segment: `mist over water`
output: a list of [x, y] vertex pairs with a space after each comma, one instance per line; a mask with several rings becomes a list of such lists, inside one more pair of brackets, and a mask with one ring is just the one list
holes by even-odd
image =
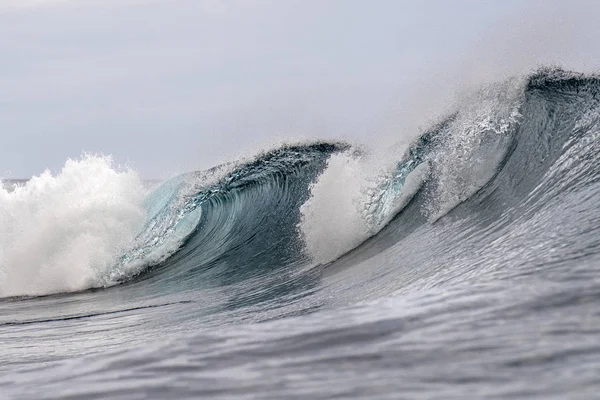
[[495, 4], [467, 1], [453, 7], [437, 1], [406, 3], [385, 1], [376, 8], [359, 2], [338, 1], [323, 3], [260, 1], [251, 6], [235, 2], [156, 1], [19, 2], [19, 6], [2, 2], [2, 37], [16, 39], [0, 42], [7, 54], [0, 101], [5, 105], [0, 124], [3, 132], [13, 132], [0, 155], [0, 177], [25, 178], [39, 174], [46, 168], [59, 172], [67, 158], [78, 158], [82, 150], [113, 155], [117, 163], [131, 165], [145, 179], [172, 177], [191, 170], [200, 170], [256, 153], [268, 143], [311, 138], [343, 139], [372, 147], [389, 147], [401, 141], [406, 146], [419, 132], [450, 111], [462, 94], [548, 64], [582, 72], [593, 72], [598, 52], [594, 15], [599, 11], [596, 2], [512, 1]]

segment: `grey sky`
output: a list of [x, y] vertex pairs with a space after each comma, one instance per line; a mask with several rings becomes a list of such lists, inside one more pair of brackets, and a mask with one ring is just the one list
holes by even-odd
[[204, 0], [0, 0], [0, 177], [28, 177], [48, 167], [57, 171], [68, 157], [77, 157], [84, 151], [113, 154], [118, 162], [130, 164], [146, 178], [161, 177], [188, 170], [205, 168], [255, 150], [268, 143], [288, 138], [309, 137], [342, 138], [364, 142], [401, 140], [447, 106], [452, 93], [464, 86], [522, 71], [541, 63], [561, 63], [564, 67], [588, 71], [600, 68], [600, 1], [541, 1], [533, 0], [485, 1], [414, 1], [286, 0], [228, 1]]

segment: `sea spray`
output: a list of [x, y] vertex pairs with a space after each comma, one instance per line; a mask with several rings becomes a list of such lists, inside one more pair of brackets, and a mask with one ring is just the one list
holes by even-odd
[[98, 277], [114, 263], [119, 255], [139, 231], [144, 221], [143, 201], [145, 192], [142, 182], [133, 170], [116, 170], [110, 157], [90, 155], [85, 155], [77, 160], [68, 160], [62, 170], [54, 176], [49, 170], [10, 190], [0, 187], [0, 296], [37, 295], [80, 290], [101, 285]]

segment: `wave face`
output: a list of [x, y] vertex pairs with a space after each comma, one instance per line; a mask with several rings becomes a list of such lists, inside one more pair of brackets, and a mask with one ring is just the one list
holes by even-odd
[[[149, 217], [143, 230], [134, 242], [134, 248], [124, 255], [122, 261], [111, 270], [108, 282], [123, 282], [133, 277], [163, 284], [167, 281], [194, 285], [198, 279], [205, 280], [204, 272], [213, 274], [226, 282], [245, 278], [259, 271], [288, 266], [305, 260], [299, 235], [296, 228], [300, 214], [300, 207], [309, 197], [309, 185], [323, 169], [330, 154], [349, 148], [346, 144], [330, 143], [313, 143], [308, 145], [288, 146], [259, 155], [254, 160], [236, 165], [231, 170], [220, 168], [204, 173], [184, 175], [164, 184], [151, 194], [147, 203]], [[232, 260], [253, 260], [246, 268], [232, 268], [230, 262]]]
[[[470, 398], [474, 393], [511, 398], [597, 394], [600, 351], [598, 314], [600, 245], [600, 77], [543, 68], [533, 74], [490, 86], [462, 99], [454, 112], [427, 129], [402, 151], [378, 151], [331, 141], [281, 146], [250, 159], [180, 176], [148, 189], [132, 171], [116, 171], [107, 158], [89, 156], [68, 163], [59, 175], [44, 174], [12, 188], [6, 182], [0, 193], [0, 296], [0, 340], [11, 335], [13, 342], [0, 355], [0, 364], [15, 366], [14, 382], [36, 382], [29, 396], [38, 397], [45, 393], [73, 394], [58, 388], [41, 365], [61, 365], [58, 375], [67, 379], [68, 371], [83, 368], [90, 372], [70, 381], [79, 395], [117, 373], [122, 379], [111, 386], [108, 396], [127, 398], [129, 387], [142, 385], [148, 398], [169, 392], [177, 397], [256, 395], [283, 399], [303, 392], [309, 397], [384, 397], [403, 392], [408, 397]], [[25, 336], [54, 351], [47, 354], [26, 346]], [[18, 387], [0, 379], [0, 388], [7, 393], [20, 393]], [[73, 336], [55, 335], [53, 329], [78, 330]], [[75, 292], [37, 299], [34, 295]]]

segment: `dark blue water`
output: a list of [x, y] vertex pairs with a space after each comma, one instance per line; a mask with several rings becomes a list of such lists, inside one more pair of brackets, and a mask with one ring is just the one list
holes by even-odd
[[[31, 240], [1, 241], [0, 262], [0, 398], [62, 399], [89, 398], [408, 398], [504, 398], [583, 399], [600, 398], [600, 77], [547, 69], [484, 89], [423, 133], [402, 154], [377, 154], [342, 143], [307, 143], [285, 146], [208, 171], [187, 174], [143, 190], [143, 200], [136, 197], [128, 176], [104, 173], [108, 178], [92, 189], [111, 196], [80, 203], [77, 190], [57, 202], [64, 211], [50, 213], [38, 203], [42, 194], [62, 192], [69, 173], [101, 162], [90, 158], [55, 178], [38, 178], [15, 185], [5, 182], [0, 203], [5, 206], [3, 234]], [[113, 240], [119, 252], [101, 264], [79, 262], [92, 253], [103, 258]], [[35, 216], [39, 228], [24, 232], [15, 222], [20, 215]], [[139, 201], [144, 212], [138, 213], [132, 205]], [[115, 238], [129, 238], [122, 247]], [[65, 214], [72, 225], [63, 225]]]

